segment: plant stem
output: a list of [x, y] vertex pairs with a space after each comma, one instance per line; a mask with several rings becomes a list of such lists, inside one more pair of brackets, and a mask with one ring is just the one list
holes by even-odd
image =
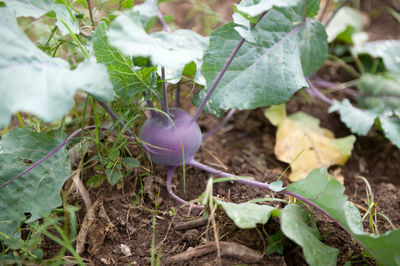
[[162, 109], [166, 114], [170, 115], [168, 103], [167, 86], [165, 79], [165, 68], [163, 67], [161, 67], [161, 71], [162, 87], [163, 92], [162, 107], [163, 107]]
[[197, 111], [190, 122], [195, 123], [203, 109], [219, 83], [226, 71], [241, 47], [245, 41], [243, 37], [236, 46], [230, 55], [219, 73], [213, 83], [202, 102]]
[[327, 25], [328, 26], [339, 10], [351, 1], [352, 0], [346, 0], [344, 1], [334, 10], [332, 14], [329, 18], [325, 23], [324, 25], [326, 29]]
[[179, 108], [180, 104], [180, 85], [178, 84], [175, 91], [175, 108]]
[[87, 6], [88, 10], [91, 23], [94, 29], [95, 29], [95, 23], [93, 17], [92, 8], [90, 0], [86, 0], [87, 4]]
[[[284, 190], [277, 192], [283, 194], [291, 196], [313, 207], [320, 212], [331, 219], [341, 228], [350, 235], [353, 236], [353, 234], [337, 220], [333, 217], [327, 212], [323, 209], [308, 199], [291, 191]], [[208, 172], [219, 176], [230, 177], [234, 176], [234, 175], [221, 171], [200, 163], [194, 160], [187, 162], [188, 165], [191, 165]], [[271, 190], [269, 184], [259, 182], [254, 180], [242, 179], [235, 179], [235, 181], [248, 185], [266, 189]], [[362, 248], [366, 250], [371, 254], [372, 254], [355, 236], [354, 238]]]
[[166, 184], [167, 190], [171, 197], [175, 199], [178, 202], [184, 205], [188, 205], [189, 207], [201, 210], [203, 209], [203, 206], [198, 205], [189, 203], [177, 196], [172, 190], [172, 179], [174, 174], [177, 167], [178, 166], [169, 166], [167, 169], [167, 180]]
[[164, 29], [167, 33], [171, 33], [172, 32], [169, 26], [164, 19], [162, 14], [160, 10], [157, 11], [157, 16], [162, 25]]
[[318, 98], [324, 102], [330, 105], [334, 104], [333, 103], [333, 101], [320, 92], [313, 84], [310, 80], [309, 77], [306, 77], [306, 81], [308, 85], [311, 92], [310, 94], [314, 94], [312, 95]]
[[235, 109], [231, 109], [221, 122], [219, 123], [213, 128], [203, 135], [203, 141], [207, 138], [211, 136], [223, 127], [229, 120], [232, 117], [236, 110]]
[[[105, 103], [100, 101], [97, 102], [105, 109], [107, 113], [109, 113], [111, 117], [115, 120], [119, 120], [119, 119], [118, 115], [112, 110], [112, 108]], [[126, 132], [129, 136], [134, 137], [134, 135], [132, 131], [128, 129], [127, 128]], [[125, 123], [121, 120], [122, 121], [119, 121], [119, 125], [123, 128], [125, 127]]]
[[325, 4], [321, 13], [320, 12], [320, 16], [318, 18], [319, 21], [323, 21], [322, 20], [326, 12], [330, 2], [330, 0], [326, 0]]
[[[26, 173], [30, 171], [34, 168], [39, 165], [44, 161], [48, 159], [75, 137], [81, 134], [82, 132], [83, 131], [96, 129], [96, 126], [88, 126], [82, 129], [79, 129], [75, 131], [65, 140], [54, 149], [51, 151], [44, 157], [21, 172], [17, 175], [11, 179], [0, 185], [0, 189], [4, 188], [5, 186], [14, 181]], [[105, 128], [101, 128], [102, 130], [106, 130]]]

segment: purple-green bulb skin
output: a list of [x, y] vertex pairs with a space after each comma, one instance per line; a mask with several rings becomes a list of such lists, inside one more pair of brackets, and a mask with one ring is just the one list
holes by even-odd
[[163, 114], [159, 114], [147, 120], [143, 125], [140, 132], [140, 137], [144, 147], [148, 152], [153, 163], [161, 165], [172, 166], [178, 166], [193, 159], [199, 148], [202, 142], [202, 136], [201, 131], [197, 123], [192, 121], [192, 116], [183, 110], [178, 108], [170, 108], [170, 114], [173, 119], [173, 122]]

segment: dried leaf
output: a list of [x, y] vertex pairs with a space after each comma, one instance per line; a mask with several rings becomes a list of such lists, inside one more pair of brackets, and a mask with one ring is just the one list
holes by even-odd
[[[332, 165], [344, 165], [350, 156], [353, 145], [356, 138], [352, 135], [342, 138], [335, 138], [333, 132], [327, 129], [319, 127], [319, 120], [308, 115], [302, 112], [298, 112], [286, 117], [282, 117], [281, 121], [274, 121], [278, 126], [274, 151], [278, 159], [282, 161], [290, 164], [292, 172], [289, 176], [289, 180], [293, 182], [305, 178], [312, 170], [323, 166], [328, 167]], [[271, 113], [267, 117], [271, 117]]]

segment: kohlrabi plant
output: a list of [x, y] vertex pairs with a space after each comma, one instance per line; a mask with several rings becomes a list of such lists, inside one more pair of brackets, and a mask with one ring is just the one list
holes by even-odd
[[[220, 171], [196, 161], [195, 156], [203, 141], [226, 123], [236, 110], [246, 110], [285, 103], [300, 89], [312, 87], [311, 81], [328, 56], [328, 42], [324, 25], [315, 18], [319, 10], [320, 0], [312, 0], [244, 1], [234, 6], [233, 22], [222, 25], [206, 38], [190, 30], [171, 30], [159, 10], [157, 1], [151, 0], [118, 13], [116, 17], [95, 22], [91, 16], [90, 33], [83, 31], [79, 21], [81, 8], [67, 1], [51, 1], [3, 0], [4, 6], [0, 8], [0, 85], [0, 127], [7, 127], [12, 114], [21, 111], [34, 115], [48, 123], [61, 119], [73, 107], [73, 96], [78, 89], [86, 93], [87, 103], [96, 109], [96, 102], [116, 121], [110, 128], [95, 117], [95, 125], [87, 126], [82, 118], [83, 126], [65, 139], [62, 134], [54, 136], [21, 128], [3, 134], [0, 145], [0, 239], [19, 238], [18, 227], [21, 222], [32, 222], [61, 204], [58, 193], [72, 170], [65, 145], [85, 131], [95, 130], [97, 142], [102, 131], [104, 135], [119, 128], [128, 140], [140, 143], [150, 162], [167, 167], [167, 189], [170, 195], [179, 202], [195, 208], [205, 208], [202, 204], [189, 204], [172, 192], [172, 179], [178, 167], [190, 165], [220, 177], [290, 196], [326, 215], [352, 236], [358, 243], [380, 263], [387, 265], [399, 265], [399, 229], [377, 236], [364, 232], [359, 211], [343, 194], [344, 188], [339, 182], [328, 175], [325, 169], [314, 170], [306, 179], [294, 183], [284, 188], [280, 181], [269, 184], [253, 180], [236, 177], [229, 173]], [[250, 202], [245, 205], [216, 201], [240, 228], [250, 228], [259, 223], [266, 223], [270, 215], [280, 217], [282, 233], [301, 246], [307, 262], [311, 265], [336, 264], [338, 250], [325, 245], [307, 224], [308, 214], [297, 204], [288, 204], [283, 210]], [[70, 35], [74, 53], [79, 54], [81, 63], [69, 62], [59, 57], [56, 49], [50, 55], [46, 51], [51, 38], [40, 49], [28, 39], [17, 23], [17, 17], [40, 17], [44, 15], [56, 20], [52, 34]], [[193, 100], [198, 107], [194, 117], [180, 107], [180, 83], [191, 80], [200, 87]], [[197, 121], [203, 110], [217, 116], [227, 113], [220, 125], [203, 135]], [[136, 118], [139, 109], [148, 116], [137, 135], [130, 125]], [[115, 159], [107, 164], [113, 185], [123, 176], [112, 173], [122, 167]], [[121, 117], [114, 109], [133, 105], [137, 106], [135, 112], [126, 111]], [[163, 30], [149, 33], [155, 17], [162, 23]], [[344, 112], [347, 102], [335, 103], [330, 109]], [[175, 88], [174, 107], [169, 106], [169, 91]], [[26, 219], [25, 213], [31, 213], [30, 219]], [[113, 108], [106, 103], [114, 101]], [[252, 217], [243, 220], [237, 217]], [[69, 63], [74, 65], [73, 71]]]

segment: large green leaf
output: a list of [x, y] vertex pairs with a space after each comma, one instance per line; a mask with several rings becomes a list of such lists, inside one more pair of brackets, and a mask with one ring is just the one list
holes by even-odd
[[108, 40], [111, 45], [119, 49], [126, 55], [136, 57], [150, 57], [153, 64], [162, 66], [169, 70], [183, 69], [185, 65], [191, 62], [197, 63], [202, 61], [204, 51], [208, 44], [208, 39], [190, 30], [177, 30], [170, 34], [166, 32], [156, 32], [151, 34], [147, 34], [144, 29], [138, 12], [134, 11], [130, 11], [124, 13], [116, 18], [111, 24], [108, 33]]
[[[267, 13], [251, 31], [256, 40], [256, 43], [245, 42], [225, 73], [216, 89], [207, 104], [207, 110], [215, 115], [219, 115], [228, 109], [252, 109], [263, 106], [276, 105], [288, 101], [293, 94], [299, 89], [307, 86], [304, 76], [309, 74], [318, 69], [326, 59], [327, 53], [327, 43], [324, 27], [317, 21], [308, 19], [304, 22], [299, 24], [298, 19], [303, 14], [295, 13], [295, 9], [286, 10], [273, 8]], [[209, 47], [205, 54], [202, 72], [207, 81], [207, 87], [196, 95], [194, 102], [198, 105], [205, 96], [231, 53], [241, 38], [235, 29], [235, 24], [231, 23], [221, 27], [212, 33]]]
[[232, 220], [239, 228], [244, 229], [255, 228], [259, 224], [265, 224], [269, 219], [271, 215], [278, 216], [280, 212], [279, 209], [266, 205], [260, 205], [253, 203], [245, 203], [237, 204], [228, 202], [218, 201], [217, 203], [225, 210], [227, 214]]
[[400, 72], [400, 40], [381, 40], [379, 41], [375, 41], [366, 43], [362, 45], [356, 46], [352, 49], [352, 53], [356, 55], [363, 54], [367, 54], [375, 58], [382, 58], [384, 64], [387, 70], [395, 72]]
[[149, 82], [149, 75], [156, 70], [154, 67], [135, 70], [131, 59], [127, 56], [122, 55], [120, 51], [110, 46], [107, 41], [106, 32], [106, 22], [100, 22], [93, 36], [93, 49], [97, 62], [105, 64], [107, 67], [109, 75], [115, 91], [121, 97], [131, 97], [140, 93], [148, 88], [152, 88], [152, 86]]
[[73, 107], [73, 96], [76, 90], [80, 89], [89, 93], [98, 99], [108, 101], [113, 99], [113, 93], [112, 86], [109, 80], [108, 74], [105, 66], [92, 62], [86, 61], [82, 63], [73, 71], [71, 71], [68, 63], [60, 58], [52, 58], [36, 47], [26, 36], [20, 29], [14, 16], [8, 8], [0, 8], [0, 34], [2, 37], [0, 40], [0, 78], [1, 82], [0, 93], [0, 128], [8, 124], [11, 114], [17, 111], [25, 111], [36, 115], [45, 121], [50, 122], [60, 118]]
[[[0, 232], [7, 234], [9, 236], [14, 236], [14, 232], [18, 227], [20, 222], [25, 220], [25, 214], [30, 213], [29, 223], [48, 214], [55, 208], [61, 205], [60, 190], [65, 181], [70, 175], [71, 168], [66, 149], [62, 148], [51, 157], [35, 168], [18, 179], [12, 182], [0, 190]], [[17, 128], [4, 135], [0, 142], [0, 185], [12, 178], [43, 157], [61, 143], [62, 140], [50, 137], [43, 133], [34, 133], [25, 128]], [[18, 232], [15, 236], [19, 236]]]
[[400, 265], [400, 255], [399, 257], [400, 243], [398, 240], [400, 235], [400, 230], [395, 230], [379, 236], [371, 235], [363, 231], [361, 216], [357, 208], [351, 202], [347, 201], [347, 196], [344, 195], [344, 188], [339, 181], [329, 176], [325, 169], [321, 168], [310, 173], [307, 178], [291, 184], [287, 188], [287, 190], [293, 192], [306, 198], [325, 211], [341, 224], [345, 228], [361, 243], [366, 247], [368, 252], [375, 257], [377, 261], [383, 265]]
[[302, 247], [303, 253], [306, 261], [310, 266], [329, 265], [337, 265], [337, 257], [339, 253], [338, 249], [330, 247], [322, 243], [319, 239], [319, 234], [316, 228], [312, 228], [308, 226], [309, 216], [303, 208], [297, 205], [289, 204], [281, 211], [281, 229], [285, 236], [286, 236]]
[[56, 24], [60, 30], [63, 35], [69, 34], [69, 31], [61, 21], [61, 20], [65, 22], [74, 34], [79, 32], [79, 25], [75, 19], [73, 10], [68, 10], [64, 4], [55, 3], [55, 0], [2, 0], [7, 6], [15, 11], [17, 17], [22, 16], [26, 17], [30, 16], [36, 18], [40, 17], [47, 13], [51, 16], [54, 16], [48, 12], [53, 11], [57, 20]]

